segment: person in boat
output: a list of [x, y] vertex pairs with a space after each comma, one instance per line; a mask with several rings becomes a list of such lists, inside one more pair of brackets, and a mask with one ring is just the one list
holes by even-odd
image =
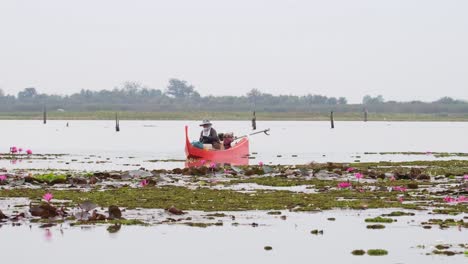
[[224, 149], [230, 149], [232, 146], [231, 145], [234, 139], [233, 133], [225, 133], [223, 136], [223, 143]]
[[203, 144], [210, 144], [212, 145], [214, 149], [220, 149], [220, 140], [216, 131], [212, 126], [212, 123], [208, 120], [203, 120], [202, 124], [199, 125], [203, 127], [203, 129], [200, 135], [200, 139], [199, 141]]

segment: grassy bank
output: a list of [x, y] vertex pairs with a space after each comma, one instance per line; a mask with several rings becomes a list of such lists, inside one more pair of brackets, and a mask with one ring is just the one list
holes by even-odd
[[[249, 112], [130, 112], [119, 112], [119, 118], [122, 120], [199, 120], [208, 118], [214, 120], [249, 120], [253, 115]], [[371, 121], [457, 121], [461, 122], [468, 121], [468, 114], [422, 114], [400, 113], [369, 113], [368, 120]], [[329, 113], [321, 113], [315, 112], [311, 113], [303, 112], [257, 112], [257, 120], [284, 120], [325, 121], [329, 120]], [[48, 119], [53, 120], [110, 120], [115, 119], [115, 112], [108, 111], [88, 112], [59, 112], [55, 111], [48, 113]], [[42, 120], [42, 113], [38, 112], [2, 112], [0, 115], [0, 120]], [[333, 115], [336, 121], [363, 121], [363, 113], [343, 113], [337, 112]]]

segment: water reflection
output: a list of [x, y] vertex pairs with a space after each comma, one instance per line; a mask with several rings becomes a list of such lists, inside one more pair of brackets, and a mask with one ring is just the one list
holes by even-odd
[[52, 240], [52, 231], [48, 228], [43, 231], [45, 231], [44, 236], [45, 240], [49, 242]]

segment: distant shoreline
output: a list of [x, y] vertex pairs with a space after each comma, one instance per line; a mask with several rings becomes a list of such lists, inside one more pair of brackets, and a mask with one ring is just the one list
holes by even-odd
[[[204, 119], [221, 120], [248, 120], [252, 119], [252, 113], [248, 112], [137, 112], [123, 111], [118, 113], [119, 120], [200, 120]], [[422, 114], [400, 113], [368, 113], [368, 121], [428, 121], [463, 122], [468, 121], [468, 114]], [[286, 112], [257, 112], [256, 117], [258, 121], [262, 120], [267, 121], [329, 121], [330, 118], [329, 113]], [[112, 111], [84, 112], [59, 112], [55, 111], [47, 113], [47, 120], [114, 120], [116, 112]], [[2, 112], [0, 115], [0, 120], [42, 120], [42, 113], [36, 112]], [[345, 113], [335, 112], [334, 117], [335, 121], [364, 121], [363, 113], [357, 113], [347, 112]]]

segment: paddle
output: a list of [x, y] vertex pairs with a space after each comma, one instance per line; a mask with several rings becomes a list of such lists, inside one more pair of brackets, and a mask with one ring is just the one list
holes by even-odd
[[241, 136], [239, 137], [235, 137], [234, 140], [238, 140], [238, 139], [254, 135], [258, 134], [263, 133], [267, 135], [270, 135], [267, 133], [271, 130], [269, 128], [264, 130], [259, 131], [246, 135]]

